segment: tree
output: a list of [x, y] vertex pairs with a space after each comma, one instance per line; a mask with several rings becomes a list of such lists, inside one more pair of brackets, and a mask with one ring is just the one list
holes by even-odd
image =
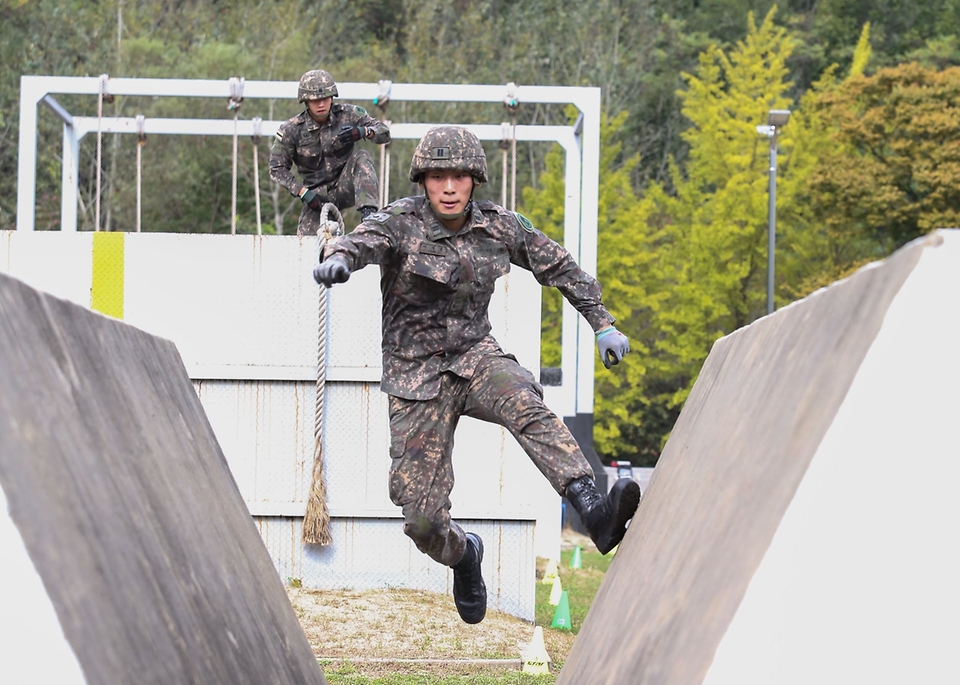
[[874, 76], [855, 76], [816, 100], [821, 115], [836, 122], [834, 140], [838, 153], [822, 158], [810, 188], [817, 218], [832, 231], [844, 231], [875, 243], [886, 253], [937, 228], [960, 226], [960, 67], [938, 70], [911, 63], [879, 70]]
[[[775, 10], [771, 10], [759, 26], [749, 16], [747, 37], [728, 53], [716, 46], [702, 53], [697, 73], [687, 75], [688, 89], [681, 93], [684, 113], [693, 125], [683, 134], [691, 149], [685, 175], [677, 166], [672, 171], [675, 194], [669, 196], [663, 188], [651, 187], [643, 200], [644, 214], [657, 220], [646, 229], [658, 240], [657, 254], [667, 298], [652, 322], [660, 333], [654, 348], [654, 372], [672, 394], [661, 398], [668, 408], [680, 407], [685, 399], [714, 341], [765, 312], [767, 205], [767, 146], [755, 127], [766, 120], [768, 109], [789, 109], [793, 103], [786, 94], [790, 86], [785, 62], [793, 49], [793, 40], [773, 22]], [[779, 142], [786, 155], [792, 147], [788, 127]], [[782, 201], [789, 204], [794, 188], [784, 183]]]
[[[619, 139], [628, 115], [623, 112], [614, 118], [602, 116], [598, 220], [598, 253], [597, 276], [603, 285], [603, 302], [617, 319], [617, 327], [630, 337], [632, 351], [612, 372], [604, 369], [598, 356], [594, 355], [596, 378], [594, 397], [594, 441], [597, 451], [606, 459], [628, 459], [640, 465], [653, 465], [659, 453], [664, 427], [658, 420], [652, 430], [645, 409], [646, 340], [650, 315], [660, 298], [653, 292], [656, 272], [650, 267], [655, 259], [641, 232], [636, 231], [638, 200], [632, 188], [631, 175], [641, 159], [636, 153], [624, 160], [622, 145]], [[538, 228], [557, 240], [562, 240], [564, 213], [564, 177], [562, 152], [555, 148], [547, 156], [539, 190], [525, 188], [523, 192], [523, 210]], [[541, 357], [543, 366], [560, 365], [560, 316], [562, 297], [553, 289], [545, 289], [543, 294], [542, 345]]]
[[839, 65], [833, 64], [802, 98], [789, 126], [793, 147], [789, 160], [789, 173], [785, 180], [792, 186], [794, 201], [782, 204], [778, 211], [784, 220], [778, 234], [777, 252], [778, 296], [781, 302], [798, 299], [845, 276], [866, 262], [885, 256], [884, 249], [867, 234], [846, 223], [834, 223], [824, 220], [824, 214], [820, 207], [823, 197], [818, 187], [825, 169], [854, 154], [853, 149], [840, 143], [838, 119], [819, 103], [826, 98], [831, 98], [845, 82], [862, 76], [871, 58], [870, 24], [865, 24], [855, 48], [849, 72], [843, 80], [837, 76]]

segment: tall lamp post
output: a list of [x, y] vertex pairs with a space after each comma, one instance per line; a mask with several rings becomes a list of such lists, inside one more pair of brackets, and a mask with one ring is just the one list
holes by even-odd
[[768, 256], [767, 291], [767, 314], [774, 312], [774, 286], [776, 227], [776, 187], [777, 165], [777, 134], [779, 129], [786, 125], [791, 114], [790, 110], [769, 110], [767, 125], [756, 126], [758, 132], [769, 137], [770, 143], [769, 198]]

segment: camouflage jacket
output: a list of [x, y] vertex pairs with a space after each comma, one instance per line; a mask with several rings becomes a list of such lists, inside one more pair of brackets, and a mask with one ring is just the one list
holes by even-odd
[[[318, 123], [305, 110], [280, 125], [271, 148], [269, 164], [271, 178], [294, 195], [298, 195], [303, 187], [313, 188], [330, 185], [337, 181], [355, 144], [351, 142], [343, 144], [336, 140], [343, 125], [371, 126], [376, 132], [371, 140], [378, 144], [388, 143], [391, 139], [388, 127], [368, 114], [364, 108], [348, 104], [334, 103], [326, 122]], [[291, 171], [293, 163], [297, 166], [302, 182], [298, 181]]]
[[369, 217], [351, 233], [329, 242], [324, 249], [324, 259], [334, 254], [343, 256], [352, 272], [372, 263], [381, 266], [383, 376], [380, 389], [389, 394], [416, 401], [436, 397], [442, 373], [449, 371], [468, 379], [484, 354], [503, 354], [498, 342], [492, 337], [488, 309], [497, 279], [509, 272], [511, 263], [530, 271], [541, 285], [556, 287], [596, 331], [615, 321], [601, 302], [601, 285], [581, 269], [566, 249], [533, 227], [527, 219], [488, 201], [473, 201], [467, 223], [457, 232], [449, 231], [433, 214], [424, 196], [401, 199]]

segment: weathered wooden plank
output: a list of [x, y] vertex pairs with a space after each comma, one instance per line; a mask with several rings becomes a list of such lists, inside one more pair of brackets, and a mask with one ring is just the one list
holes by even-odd
[[288, 601], [281, 582], [242, 499], [174, 344], [130, 326], [34, 290], [0, 273], [0, 477], [13, 519], [55, 608], [66, 637], [89, 683], [325, 683], [324, 678]]
[[886, 260], [730, 335], [715, 343], [660, 459], [647, 492], [573, 646], [558, 682], [602, 684], [701, 683], [753, 576], [870, 347], [881, 328], [887, 310], [925, 251], [938, 240], [934, 235], [927, 242], [914, 242]]

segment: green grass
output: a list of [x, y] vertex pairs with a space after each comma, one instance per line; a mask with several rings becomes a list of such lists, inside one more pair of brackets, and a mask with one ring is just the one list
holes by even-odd
[[[519, 672], [480, 675], [440, 674], [426, 672], [410, 672], [411, 666], [405, 666], [403, 672], [383, 673], [375, 676], [365, 675], [349, 662], [336, 664], [322, 664], [329, 685], [552, 685], [556, 682], [558, 671], [548, 675], [534, 676]], [[563, 589], [568, 592], [573, 635], [578, 632], [614, 555], [603, 556], [596, 552], [581, 552], [582, 569], [573, 569], [569, 567], [573, 551], [563, 551], [558, 566], [558, 572]], [[548, 603], [552, 586], [537, 581], [535, 615], [536, 624], [542, 626], [549, 651], [551, 642], [550, 633], [569, 632], [551, 628], [556, 608]], [[566, 654], [558, 655], [551, 653], [555, 663], [565, 661]], [[538, 570], [542, 573], [547, 560], [538, 559]]]
[[[612, 560], [613, 554], [605, 556], [595, 552], [582, 552], [581, 557], [581, 569], [571, 569], [569, 565], [573, 555], [573, 551], [562, 551], [558, 571], [562, 587], [568, 594], [572, 632], [577, 634]], [[552, 587], [538, 582], [536, 593], [536, 611], [535, 616], [536, 624], [543, 626], [545, 630], [552, 624], [556, 608], [548, 603]]]

